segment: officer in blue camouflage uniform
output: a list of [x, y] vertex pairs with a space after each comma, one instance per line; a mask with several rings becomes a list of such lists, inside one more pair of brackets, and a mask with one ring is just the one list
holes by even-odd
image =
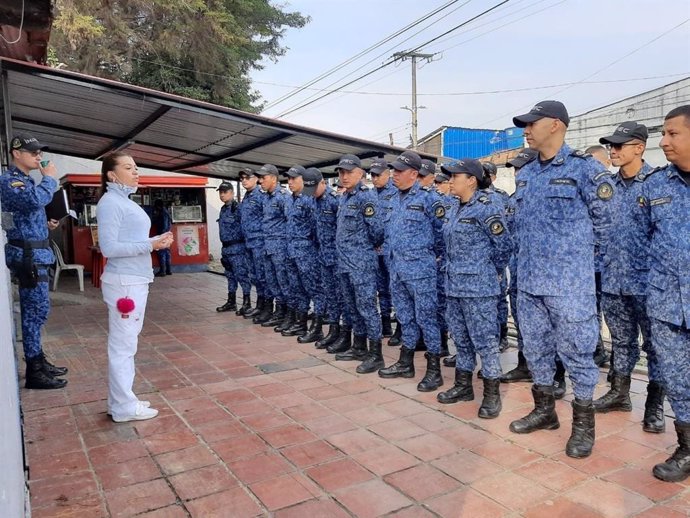
[[250, 282], [255, 288], [257, 297], [256, 305], [252, 310], [249, 297], [243, 301], [243, 305], [237, 313], [244, 315], [244, 318], [252, 318], [260, 313], [267, 297], [265, 282], [264, 265], [265, 260], [264, 249], [264, 240], [262, 232], [263, 206], [267, 196], [258, 185], [258, 179], [253, 168], [245, 167], [239, 171], [239, 177], [242, 185], [246, 191], [240, 203], [240, 212], [242, 229], [248, 254]]
[[636, 216], [639, 212], [638, 199], [641, 195], [643, 181], [653, 168], [643, 160], [648, 134], [646, 127], [633, 121], [625, 121], [619, 125], [611, 136], [601, 138], [600, 142], [608, 146], [613, 165], [619, 168], [614, 180], [616, 191], [613, 202], [615, 208], [613, 229], [608, 248], [616, 251], [607, 255], [602, 274], [602, 307], [611, 338], [613, 357], [611, 388], [605, 395], [594, 401], [595, 412], [632, 411], [630, 396], [631, 375], [640, 356], [639, 334], [643, 337], [642, 348], [647, 356], [649, 382], [643, 425], [645, 432], [660, 433], [666, 430], [663, 410], [664, 392], [655, 352], [651, 341], [649, 320], [646, 313], [646, 301], [645, 294], [647, 289], [649, 237]]
[[[349, 336], [351, 329], [354, 333], [351, 347], [344, 352], [336, 355], [336, 360], [363, 360], [356, 372], [363, 373], [373, 372], [383, 365], [381, 346], [382, 333], [380, 316], [376, 302], [376, 280], [378, 264], [376, 249], [383, 244], [383, 223], [376, 193], [366, 187], [362, 181], [364, 173], [360, 160], [357, 156], [349, 154], [342, 156], [336, 169], [345, 192], [341, 196], [338, 212], [336, 240], [336, 247], [338, 255], [338, 269], [344, 305], [344, 336]], [[329, 349], [337, 351], [341, 350], [349, 341], [338, 339]]]
[[289, 189], [292, 193], [292, 202], [288, 211], [287, 236], [288, 266], [291, 291], [293, 298], [293, 319], [288, 315], [280, 328], [283, 336], [296, 336], [301, 337], [307, 334], [307, 316], [312, 299], [315, 303], [315, 307], [319, 308], [314, 317], [313, 325], [321, 326], [323, 321], [321, 294], [319, 286], [320, 282], [319, 276], [320, 270], [316, 240], [316, 204], [313, 196], [304, 196], [302, 192], [304, 186], [302, 176], [306, 170], [301, 166], [293, 166], [287, 172]]
[[442, 166], [442, 171], [452, 175], [451, 192], [460, 198], [459, 204], [448, 215], [448, 221], [443, 230], [447, 256], [446, 289], [448, 297], [447, 318], [455, 340], [457, 355], [454, 386], [450, 390], [437, 394], [438, 401], [445, 404], [473, 400], [472, 374], [476, 364], [476, 354], [481, 357], [484, 386], [483, 400], [478, 412], [479, 418], [496, 418], [501, 410], [500, 390], [499, 329], [496, 324], [498, 301], [500, 291], [499, 276], [507, 264], [511, 253], [512, 243], [504, 218], [505, 209], [502, 200], [495, 204], [484, 190], [489, 181], [485, 176], [480, 161], [464, 159]]
[[[166, 207], [162, 199], [156, 199], [154, 203], [152, 222], [156, 228], [156, 232], [160, 235], [171, 231], [172, 227], [172, 220], [170, 212]], [[159, 271], [155, 274], [158, 278], [167, 275], [172, 275], [171, 268], [171, 250], [167, 248], [156, 250], [159, 262]]]
[[220, 199], [224, 204], [221, 208], [218, 221], [219, 227], [219, 236], [222, 244], [221, 261], [227, 281], [228, 290], [227, 301], [224, 305], [216, 308], [217, 312], [236, 311], [236, 293], [239, 282], [245, 300], [249, 297], [251, 287], [249, 279], [249, 263], [242, 230], [240, 211], [238, 202], [234, 198], [234, 188], [230, 182], [222, 182], [217, 189]]
[[[508, 290], [510, 302], [510, 311], [517, 334], [518, 362], [517, 366], [513, 369], [505, 373], [501, 378], [501, 382], [505, 383], [522, 382], [532, 382], [532, 376], [527, 366], [523, 351], [523, 340], [519, 324], [517, 308], [517, 251], [515, 245], [508, 264], [509, 280]], [[517, 175], [519, 170], [525, 165], [535, 159], [539, 155], [538, 151], [529, 148], [525, 148], [518, 153], [515, 157], [507, 161], [506, 166], [515, 168], [515, 175]], [[515, 193], [510, 196], [506, 206], [506, 222], [511, 235], [515, 236]], [[514, 238], [514, 245], [518, 241]]]
[[412, 151], [405, 151], [389, 165], [393, 170], [393, 180], [399, 192], [392, 199], [391, 210], [386, 219], [385, 228], [393, 303], [402, 327], [402, 344], [399, 360], [389, 367], [379, 370], [379, 376], [385, 378], [403, 377], [412, 378], [415, 374], [413, 359], [417, 342], [421, 335], [427, 348], [427, 366], [425, 375], [418, 385], [417, 390], [427, 392], [435, 390], [443, 384], [440, 368], [440, 355], [441, 339], [437, 312], [438, 296], [436, 288], [437, 275], [437, 262], [443, 260], [444, 248], [442, 229], [446, 214], [443, 204], [428, 188], [422, 188], [417, 180], [422, 163], [420, 156]]
[[[18, 280], [24, 355], [27, 367], [25, 385], [28, 389], [57, 389], [65, 386], [68, 381], [57, 377], [67, 373], [67, 368], [54, 366], [44, 355], [41, 344], [41, 329], [47, 320], [50, 309], [48, 268], [56, 261], [50, 246], [48, 223], [45, 210], [58, 186], [55, 176], [57, 172], [52, 162], [41, 166], [41, 155], [45, 147], [29, 134], [18, 134], [9, 142], [13, 163], [0, 177], [0, 198], [3, 214], [3, 227], [6, 231], [8, 241], [5, 247], [5, 259], [14, 279]], [[29, 175], [30, 171], [39, 169], [43, 177], [37, 185]], [[54, 229], [58, 222], [51, 221]]]
[[509, 429], [516, 433], [528, 433], [541, 429], [554, 429], [560, 426], [555, 407], [553, 384], [556, 352], [561, 359], [572, 380], [574, 394], [572, 432], [566, 447], [567, 456], [578, 458], [590, 456], [594, 444], [595, 428], [592, 398], [599, 373], [592, 357], [599, 333], [597, 317], [594, 272], [595, 250], [604, 255], [611, 223], [611, 200], [614, 194], [613, 176], [591, 157], [564, 144], [569, 117], [563, 104], [557, 101], [541, 101], [529, 113], [513, 118], [515, 126], [524, 127], [528, 146], [539, 151], [539, 157], [523, 167], [516, 178], [516, 222], [518, 257], [518, 314], [524, 341], [524, 352], [535, 382], [532, 390], [535, 403], [535, 409], [524, 418], [512, 422]]
[[[278, 180], [279, 172], [273, 164], [265, 164], [256, 173], [259, 178], [259, 183], [266, 194], [264, 205], [262, 225], [264, 239], [266, 287], [272, 298], [268, 299], [262, 312], [252, 320], [264, 327], [272, 327], [282, 323], [287, 313], [287, 303], [290, 299], [290, 288], [286, 264], [287, 256], [286, 230], [289, 207], [292, 202], [289, 194], [286, 190], [282, 189]], [[275, 311], [272, 305], [275, 300]]]
[[683, 105], [670, 111], [665, 118], [660, 146], [670, 164], [646, 176], [638, 202], [640, 215], [651, 241], [649, 252], [649, 271], [647, 290], [647, 314], [651, 322], [651, 336], [668, 399], [675, 415], [675, 427], [678, 439], [678, 446], [673, 455], [653, 468], [654, 477], [665, 481], [678, 482], [690, 477], [690, 189], [690, 105]]
[[[379, 305], [382, 323], [382, 336], [390, 338], [393, 334], [391, 320], [391, 312], [392, 306], [390, 288], [390, 280], [387, 262], [386, 245], [385, 240], [383, 246], [377, 250], [379, 262], [377, 281], [377, 286]], [[391, 199], [397, 193], [397, 189], [393, 184], [388, 167], [388, 163], [384, 159], [376, 158], [371, 163], [368, 170], [379, 200], [379, 209], [384, 219], [386, 215], [391, 209]], [[399, 322], [396, 328], [396, 334], [399, 333], [400, 327]], [[389, 345], [394, 345], [396, 340], [389, 340]]]
[[[304, 196], [314, 196], [316, 205], [316, 234], [318, 246], [318, 258], [320, 270], [320, 294], [315, 303], [315, 308], [317, 325], [313, 325], [308, 334], [298, 340], [303, 343], [315, 342], [316, 349], [325, 349], [332, 345], [340, 335], [340, 319], [342, 312], [342, 297], [340, 291], [340, 284], [337, 278], [337, 260], [336, 239], [337, 217], [339, 199], [335, 192], [327, 184], [324, 180], [321, 171], [316, 168], [307, 168], [302, 177], [304, 186], [302, 192]], [[329, 324], [329, 332], [323, 337], [322, 326], [323, 321]], [[322, 317], [321, 322], [317, 321], [318, 316]]]

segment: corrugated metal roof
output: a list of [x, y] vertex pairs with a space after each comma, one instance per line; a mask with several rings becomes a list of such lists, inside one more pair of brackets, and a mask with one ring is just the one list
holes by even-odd
[[283, 171], [296, 164], [319, 167], [326, 173], [332, 171], [340, 156], [349, 152], [364, 158], [383, 157], [391, 161], [405, 149], [318, 130], [156, 91], [95, 77], [13, 60], [0, 58], [0, 76], [4, 103], [10, 114], [10, 132], [23, 131], [33, 134], [54, 153], [86, 158], [95, 159], [116, 149], [125, 149], [142, 167], [222, 178], [236, 178], [240, 169], [246, 166], [255, 167], [271, 162]]

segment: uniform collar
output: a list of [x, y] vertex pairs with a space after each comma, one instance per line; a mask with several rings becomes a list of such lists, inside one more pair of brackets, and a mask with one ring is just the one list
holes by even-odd
[[29, 177], [31, 176], [27, 173], [25, 173], [14, 164], [10, 165], [8, 169], [11, 173]]
[[[647, 173], [653, 169], [647, 162], [643, 160], [641, 168], [637, 172], [633, 178], [634, 181], [644, 181], [646, 173]], [[616, 174], [616, 179], [619, 183], [624, 182], [624, 178], [623, 178], [619, 169]]]
[[556, 155], [551, 162], [550, 165], [560, 166], [564, 164], [568, 155], [572, 154], [572, 150], [567, 144], [563, 144]]

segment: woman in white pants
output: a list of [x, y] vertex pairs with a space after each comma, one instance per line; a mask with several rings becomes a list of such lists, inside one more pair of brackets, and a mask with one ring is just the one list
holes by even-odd
[[149, 285], [154, 280], [151, 256], [151, 251], [169, 248], [173, 240], [171, 232], [149, 239], [150, 219], [143, 209], [128, 197], [137, 190], [139, 179], [137, 167], [132, 157], [124, 153], [113, 153], [103, 159], [102, 170], [102, 196], [97, 206], [97, 217], [99, 232], [99, 245], [102, 253], [108, 260], [101, 278], [102, 294], [109, 311], [108, 354], [109, 388], [108, 399], [108, 412], [116, 422], [151, 419], [159, 413], [150, 407], [148, 401], [140, 401], [132, 390], [135, 373], [134, 357], [137, 351], [138, 335], [142, 330]]

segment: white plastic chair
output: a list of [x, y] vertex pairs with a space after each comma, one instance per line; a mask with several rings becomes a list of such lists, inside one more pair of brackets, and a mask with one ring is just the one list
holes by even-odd
[[78, 275], [80, 291], [84, 292], [84, 266], [79, 264], [66, 264], [59, 248], [55, 242], [51, 240], [51, 246], [54, 252], [56, 259], [56, 265], [53, 283], [53, 291], [56, 291], [61, 271], [64, 270], [76, 270]]

